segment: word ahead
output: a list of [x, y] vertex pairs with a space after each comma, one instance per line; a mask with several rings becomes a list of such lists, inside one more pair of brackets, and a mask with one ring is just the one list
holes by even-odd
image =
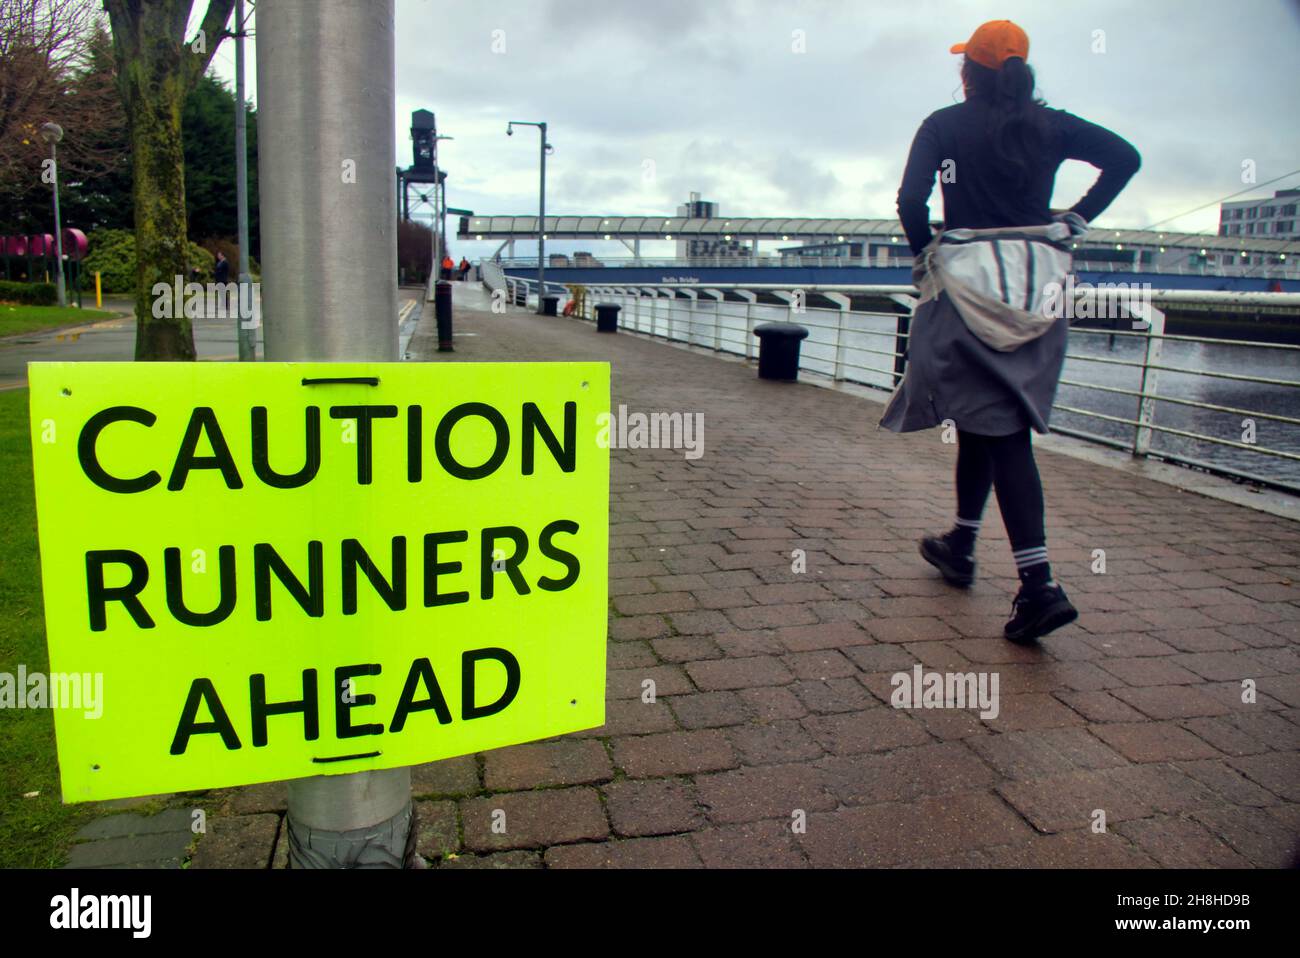
[[91, 722], [79, 711], [59, 710], [55, 716], [64, 801], [101, 800], [416, 764], [603, 725], [610, 463], [596, 424], [610, 409], [607, 364], [179, 364], [39, 363], [30, 365], [32, 439], [51, 672], [103, 674], [103, 715]]

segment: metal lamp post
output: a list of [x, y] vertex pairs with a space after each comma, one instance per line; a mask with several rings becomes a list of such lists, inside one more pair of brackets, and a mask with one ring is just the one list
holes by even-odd
[[[259, 0], [258, 9], [259, 175], [265, 357], [271, 361], [393, 362], [398, 359], [396, 256], [394, 0]], [[414, 850], [410, 768], [393, 768], [294, 780], [289, 783], [287, 825], [291, 868], [400, 866]], [[340, 183], [339, 157], [356, 159], [355, 183]], [[323, 911], [311, 921], [330, 922], [334, 918]]]
[[[251, 288], [251, 275], [248, 265], [251, 259], [247, 186], [246, 109], [245, 82], [245, 45], [246, 27], [244, 0], [236, 0], [235, 21], [236, 57], [236, 110], [235, 125], [237, 230], [239, 249], [237, 328], [238, 357], [240, 361], [252, 361], [256, 359], [256, 325], [252, 313], [253, 294]], [[249, 316], [244, 314], [244, 303], [250, 304]]]
[[433, 153], [432, 157], [435, 176], [435, 218], [433, 242], [434, 251], [430, 287], [430, 299], [436, 282], [441, 276], [441, 264], [445, 248], [445, 176], [438, 164], [438, 140], [454, 140], [453, 136], [436, 134], [432, 139]]
[[529, 125], [538, 127], [540, 134], [540, 175], [538, 237], [539, 241], [538, 286], [538, 295], [537, 314], [544, 314], [545, 276], [545, 204], [546, 182], [546, 156], [553, 151], [553, 146], [547, 142], [547, 122], [508, 121], [507, 135], [513, 135], [513, 125]]
[[40, 126], [39, 135], [50, 146], [53, 165], [53, 201], [55, 225], [56, 255], [56, 282], [58, 303], [60, 307], [66, 307], [67, 302], [63, 270], [63, 264], [58, 184], [57, 151], [57, 143], [61, 141], [64, 131], [58, 124], [50, 122]]

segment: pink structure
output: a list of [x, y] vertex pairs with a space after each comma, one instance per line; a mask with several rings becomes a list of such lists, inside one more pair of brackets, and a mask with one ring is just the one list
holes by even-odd
[[65, 257], [74, 261], [80, 261], [85, 257], [88, 246], [87, 238], [83, 232], [74, 228], [65, 228], [62, 232], [62, 250]]

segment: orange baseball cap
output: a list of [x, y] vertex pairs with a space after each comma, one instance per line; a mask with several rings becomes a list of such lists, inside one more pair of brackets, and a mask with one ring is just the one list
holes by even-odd
[[976, 63], [994, 70], [1000, 69], [1005, 60], [1012, 57], [1027, 59], [1029, 43], [1026, 33], [1016, 24], [1008, 20], [993, 20], [985, 23], [978, 27], [967, 42], [953, 45], [949, 51], [954, 54], [965, 54]]

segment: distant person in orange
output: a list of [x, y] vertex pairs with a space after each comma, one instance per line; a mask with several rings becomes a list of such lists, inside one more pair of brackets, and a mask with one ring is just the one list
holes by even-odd
[[441, 278], [448, 281], [452, 279], [452, 272], [455, 267], [455, 263], [449, 254], [445, 254], [441, 264]]
[[471, 266], [467, 258], [463, 257], [459, 265], [460, 280], [463, 281], [467, 279], [467, 276]]

